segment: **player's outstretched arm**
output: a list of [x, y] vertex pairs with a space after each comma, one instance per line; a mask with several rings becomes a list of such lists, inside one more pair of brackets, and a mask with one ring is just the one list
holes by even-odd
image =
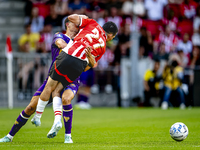
[[89, 18], [85, 15], [71, 14], [73, 15], [68, 16], [69, 21], [73, 23], [77, 26], [79, 26], [81, 22], [81, 19], [80, 18], [86, 19]]
[[60, 39], [57, 39], [55, 43], [58, 48], [62, 49], [66, 47], [67, 45], [67, 44], [63, 39], [59, 38]]

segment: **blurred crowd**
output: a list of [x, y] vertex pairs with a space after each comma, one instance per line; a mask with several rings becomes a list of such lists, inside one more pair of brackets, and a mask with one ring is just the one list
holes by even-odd
[[[120, 95], [120, 87], [119, 83], [120, 71], [120, 64], [121, 58], [130, 58], [132, 42], [130, 37], [133, 32], [140, 32], [138, 55], [138, 59], [149, 58], [154, 61], [154, 68], [147, 70], [144, 76], [144, 94], [145, 99], [142, 105], [147, 106], [151, 106], [150, 101], [151, 97], [159, 96], [161, 100], [160, 106], [165, 110], [171, 103], [171, 97], [179, 97], [179, 107], [184, 109], [186, 105], [192, 105], [192, 87], [194, 80], [193, 72], [189, 69], [196, 69], [200, 64], [200, 0], [27, 0], [25, 7], [25, 17], [24, 22], [25, 28], [25, 32], [19, 39], [19, 51], [26, 53], [50, 53], [51, 49], [51, 41], [55, 32], [65, 32], [63, 21], [65, 17], [73, 13], [84, 14], [94, 19], [101, 25], [108, 21], [113, 21], [119, 27], [119, 32], [115, 39], [107, 44], [107, 51], [99, 62], [94, 75], [93, 87], [91, 91], [96, 94], [104, 89], [106, 93], [110, 93], [116, 89]], [[35, 78], [33, 88], [37, 88], [41, 84], [40, 75], [45, 73], [45, 61], [37, 59], [35, 61], [23, 65], [18, 77], [22, 79], [22, 90], [27, 89], [27, 75], [34, 67], [34, 74]]]

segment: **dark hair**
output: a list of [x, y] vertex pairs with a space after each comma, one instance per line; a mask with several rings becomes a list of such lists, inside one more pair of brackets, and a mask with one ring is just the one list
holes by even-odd
[[160, 59], [157, 57], [153, 59], [154, 61], [155, 62], [160, 63]]
[[115, 23], [110, 21], [106, 22], [103, 26], [103, 28], [106, 33], [116, 35], [118, 31], [118, 29]]
[[147, 28], [144, 26], [143, 26], [139, 29], [141, 30], [145, 30], [146, 32]]
[[171, 66], [175, 67], [178, 66], [178, 62], [175, 60], [174, 60], [171, 62]]
[[65, 20], [64, 19], [65, 27], [66, 31], [67, 29], [66, 23], [69, 23], [70, 22], [67, 16]]
[[25, 27], [23, 28], [27, 28], [31, 26], [31, 23], [29, 22], [23, 26]]

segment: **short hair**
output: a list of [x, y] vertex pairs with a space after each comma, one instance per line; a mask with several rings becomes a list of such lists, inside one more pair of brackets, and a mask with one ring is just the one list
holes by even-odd
[[64, 19], [65, 27], [66, 31], [67, 29], [66, 23], [69, 23], [70, 22], [67, 16], [65, 20]]
[[160, 60], [157, 56], [155, 59], [154, 57], [154, 62], [159, 63], [160, 63]]
[[118, 29], [115, 23], [110, 21], [106, 22], [103, 26], [103, 28], [106, 33], [116, 35], [118, 31]]
[[25, 27], [23, 28], [27, 28], [31, 26], [31, 23], [29, 22], [23, 26]]

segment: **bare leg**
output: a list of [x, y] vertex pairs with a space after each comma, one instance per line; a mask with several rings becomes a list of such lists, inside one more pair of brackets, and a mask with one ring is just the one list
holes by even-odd
[[59, 82], [56, 87], [54, 91], [52, 93], [52, 97], [56, 97], [54, 96], [60, 97], [60, 92], [62, 91], [63, 87], [63, 85]]
[[5, 138], [0, 139], [0, 142], [11, 142], [16, 133], [21, 129], [21, 127], [25, 125], [29, 118], [35, 111], [39, 97], [40, 96], [33, 96], [30, 103], [29, 104], [20, 114], [16, 120], [9, 133], [10, 134], [6, 134], [8, 135], [4, 137]]
[[52, 92], [53, 92], [56, 87], [58, 83], [59, 82], [54, 80], [50, 77], [49, 77], [46, 85], [43, 91], [40, 96], [40, 99], [43, 101], [48, 101], [50, 97]]
[[39, 99], [38, 102], [35, 115], [31, 121], [31, 122], [37, 126], [40, 126], [41, 124], [41, 123], [40, 119], [44, 110], [44, 108], [45, 108], [52, 93], [56, 87], [58, 83], [59, 82], [54, 80], [50, 77], [49, 77], [46, 85], [42, 93], [41, 94]]
[[25, 109], [24, 111], [26, 114], [31, 116], [34, 112], [35, 112], [36, 108], [39, 98], [39, 96], [33, 96], [30, 103], [29, 104]]
[[33, 62], [30, 62], [25, 65], [24, 66], [22, 69], [22, 87], [23, 91], [25, 91], [27, 87], [27, 83], [29, 75], [30, 70], [33, 68], [34, 64]]

